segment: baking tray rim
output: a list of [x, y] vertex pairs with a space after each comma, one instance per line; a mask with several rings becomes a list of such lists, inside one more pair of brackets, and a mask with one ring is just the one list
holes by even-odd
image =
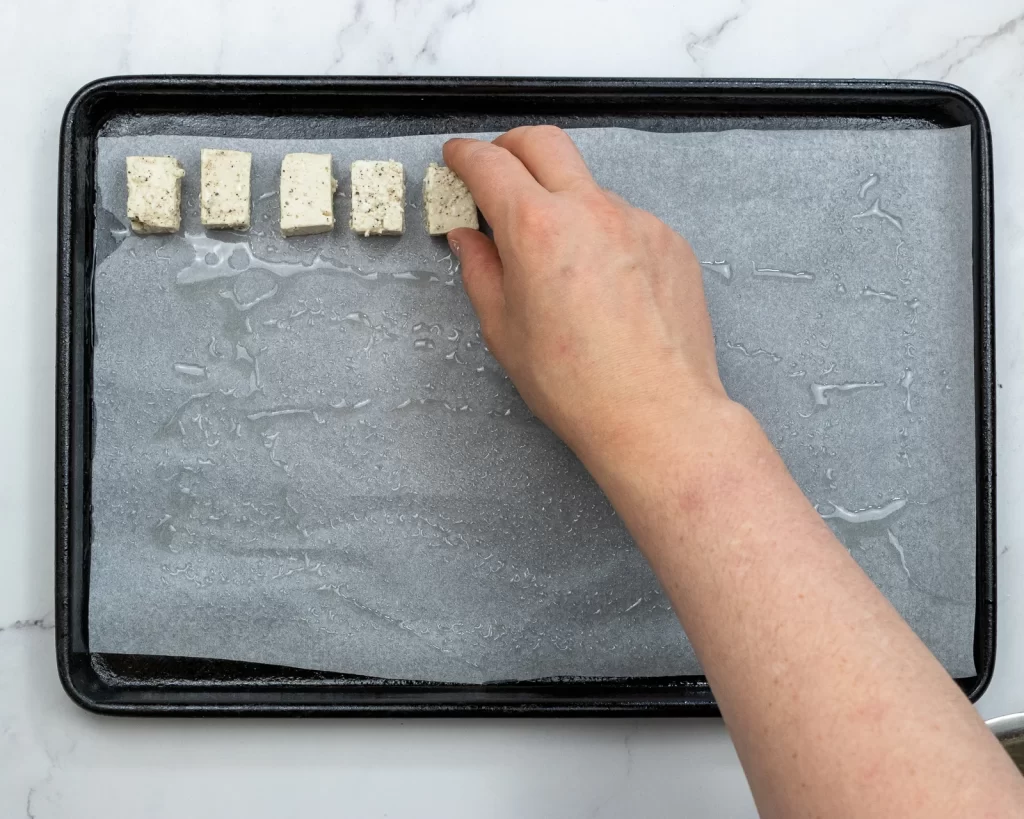
[[[539, 681], [475, 686], [423, 683], [315, 686], [308, 682], [254, 691], [243, 685], [180, 688], [169, 682], [115, 689], [103, 680], [91, 661], [97, 656], [73, 647], [74, 631], [85, 623], [88, 599], [79, 587], [79, 606], [73, 605], [74, 584], [88, 574], [88, 485], [84, 420], [89, 413], [88, 356], [85, 339], [91, 270], [91, 215], [81, 219], [74, 195], [92, 179], [94, 143], [104, 122], [87, 122], [90, 107], [107, 100], [141, 95], [157, 102], [169, 94], [226, 99], [246, 94], [294, 95], [357, 94], [394, 98], [437, 97], [455, 101], [476, 94], [496, 100], [542, 96], [554, 101], [588, 98], [641, 104], [660, 97], [692, 103], [694, 112], [708, 102], [779, 116], [772, 104], [788, 105], [790, 116], [838, 114], [840, 105], [885, 98], [891, 104], [927, 100], [933, 107], [956, 106], [961, 123], [972, 126], [976, 389], [977, 518], [975, 656], [977, 675], [957, 681], [973, 702], [985, 692], [994, 672], [996, 641], [994, 231], [991, 131], [984, 107], [970, 92], [949, 83], [916, 80], [450, 77], [132, 75], [101, 78], [84, 85], [70, 100], [61, 119], [58, 206], [55, 505], [55, 638], [59, 679], [70, 698], [88, 711], [107, 714], [181, 715], [594, 716], [711, 716], [720, 713], [704, 677], [690, 677], [689, 688], [674, 690], [657, 677], [644, 680]], [[584, 691], [596, 683], [612, 687], [604, 696]], [[389, 693], [385, 702], [369, 699], [382, 690]]]

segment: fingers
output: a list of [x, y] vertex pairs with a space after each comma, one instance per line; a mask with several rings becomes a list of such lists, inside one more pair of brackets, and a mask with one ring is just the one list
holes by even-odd
[[493, 229], [500, 232], [511, 209], [525, 199], [542, 194], [544, 190], [520, 161], [508, 151], [491, 143], [470, 139], [454, 139], [448, 141], [443, 148], [445, 163], [465, 182], [478, 206]]
[[450, 232], [447, 239], [461, 263], [463, 284], [481, 324], [482, 333], [492, 351], [500, 355], [504, 331], [505, 305], [503, 285], [503, 269], [496, 246], [492, 240], [481, 232], [467, 228], [460, 228]]
[[583, 184], [593, 183], [593, 179], [577, 147], [565, 131], [554, 126], [523, 126], [511, 130], [495, 139], [494, 144], [501, 146], [517, 157], [542, 186], [552, 192], [568, 190]]
[[609, 189], [603, 189], [605, 194], [616, 203], [627, 208], [633, 208], [630, 202], [616, 192]]

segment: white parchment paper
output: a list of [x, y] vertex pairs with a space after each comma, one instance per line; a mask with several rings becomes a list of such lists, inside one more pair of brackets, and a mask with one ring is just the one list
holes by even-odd
[[[556, 676], [648, 676], [699, 673], [699, 665], [657, 583], [609, 505], [572, 455], [529, 412], [487, 351], [446, 244], [422, 228], [420, 182], [429, 162], [441, 160], [442, 135], [372, 139], [270, 140], [146, 136], [99, 139], [94, 380], [95, 426], [89, 631], [91, 650], [245, 660], [382, 677], [474, 682]], [[929, 131], [832, 131], [659, 134], [611, 128], [571, 132], [601, 183], [664, 219], [690, 240], [703, 262], [722, 375], [730, 394], [754, 410], [808, 497], [951, 673], [973, 675], [975, 499], [970, 133], [967, 128]], [[331, 152], [339, 185], [336, 228], [331, 234], [283, 239], [277, 230], [279, 161], [289, 151]], [[172, 154], [185, 166], [183, 232], [170, 238], [126, 232], [124, 157], [131, 154]], [[357, 158], [402, 160], [408, 179], [407, 233], [399, 238], [357, 238], [347, 231], [348, 164]], [[199, 150], [206, 146], [252, 151], [254, 216], [250, 233], [204, 231], [198, 220]]]

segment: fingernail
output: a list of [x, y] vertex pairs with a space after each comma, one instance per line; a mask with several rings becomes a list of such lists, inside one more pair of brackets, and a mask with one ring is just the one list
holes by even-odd
[[460, 258], [460, 245], [454, 237], [448, 236], [448, 243], [452, 252], [456, 257], [456, 258]]

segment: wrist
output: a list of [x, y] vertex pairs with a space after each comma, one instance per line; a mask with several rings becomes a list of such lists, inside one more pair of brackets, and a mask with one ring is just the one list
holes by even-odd
[[756, 421], [746, 408], [728, 398], [723, 392], [699, 397], [666, 389], [662, 395], [617, 411], [590, 430], [585, 440], [574, 447], [578, 455], [600, 482], [605, 475], [609, 477], [622, 470], [648, 470], [666, 459], [678, 464], [678, 453], [697, 452], [736, 445], [736, 436], [746, 436], [751, 428], [760, 429]]
[[697, 401], [692, 398], [666, 397], [621, 414], [614, 422], [604, 424], [601, 433], [576, 452], [631, 529], [644, 523], [643, 518], [651, 514], [651, 507], [664, 505], [666, 493], [687, 506], [686, 512], [696, 512], [698, 507], [713, 506], [729, 493], [729, 485], [748, 472], [753, 462], [773, 452], [757, 421], [748, 410], [721, 393]]

